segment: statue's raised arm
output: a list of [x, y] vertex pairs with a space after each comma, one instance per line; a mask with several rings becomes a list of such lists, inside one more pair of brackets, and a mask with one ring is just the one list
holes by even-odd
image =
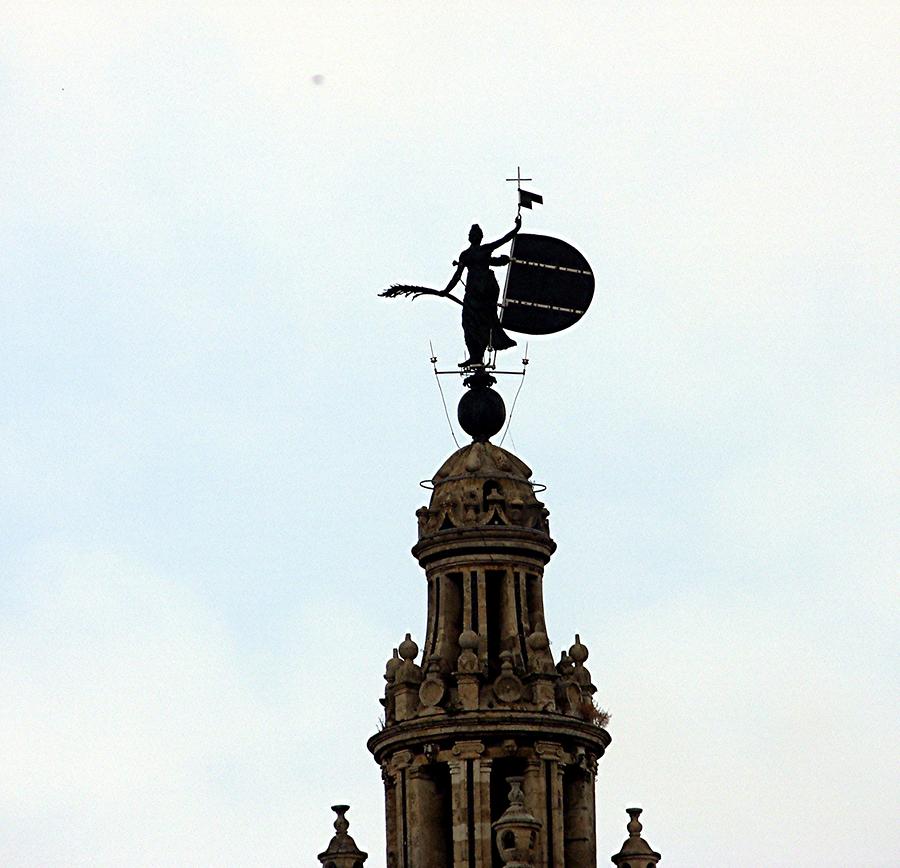
[[514, 228], [507, 233], [501, 238], [494, 242], [484, 246], [492, 251], [511, 241], [520, 230], [522, 222], [521, 215], [516, 215]]

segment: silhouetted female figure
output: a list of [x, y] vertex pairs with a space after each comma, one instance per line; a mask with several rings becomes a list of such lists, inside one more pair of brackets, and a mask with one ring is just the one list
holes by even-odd
[[517, 215], [514, 229], [498, 240], [488, 244], [482, 244], [483, 232], [477, 224], [472, 225], [469, 235], [470, 247], [460, 253], [456, 271], [442, 294], [447, 295], [460, 279], [463, 269], [467, 269], [467, 279], [462, 312], [462, 322], [469, 358], [460, 364], [461, 367], [482, 364], [485, 350], [490, 345], [495, 351], [514, 347], [517, 343], [506, 334], [499, 323], [497, 307], [499, 299], [499, 286], [490, 266], [509, 264], [509, 256], [492, 257], [491, 253], [497, 248], [509, 242], [521, 229], [521, 217]]

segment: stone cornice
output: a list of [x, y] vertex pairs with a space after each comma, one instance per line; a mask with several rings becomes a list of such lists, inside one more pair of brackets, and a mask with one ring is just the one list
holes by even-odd
[[413, 750], [425, 743], [449, 743], [461, 741], [476, 740], [495, 742], [504, 738], [532, 738], [536, 741], [568, 741], [592, 749], [601, 757], [612, 738], [604, 728], [564, 715], [513, 711], [491, 712], [461, 712], [452, 717], [416, 719], [395, 724], [371, 737], [366, 744], [379, 763], [386, 754], [405, 749]]
[[523, 558], [532, 559], [545, 566], [556, 548], [556, 544], [545, 532], [523, 528], [491, 527], [480, 527], [439, 531], [424, 537], [412, 547], [412, 553], [423, 567], [430, 566], [436, 561], [443, 558], [477, 557], [487, 555], [496, 557]]

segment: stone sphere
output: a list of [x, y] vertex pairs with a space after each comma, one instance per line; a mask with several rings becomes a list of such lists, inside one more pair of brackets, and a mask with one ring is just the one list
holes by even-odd
[[411, 635], [407, 633], [404, 641], [400, 643], [398, 650], [401, 657], [405, 660], [414, 660], [417, 656], [419, 652], [419, 646], [411, 639]]
[[465, 650], [477, 651], [479, 644], [479, 639], [477, 634], [471, 630], [463, 630], [459, 637], [459, 643], [461, 648]]
[[549, 640], [546, 633], [539, 631], [535, 631], [529, 635], [526, 641], [527, 646], [533, 651], [538, 652], [549, 650], [550, 645]]
[[575, 642], [570, 648], [568, 653], [571, 659], [577, 664], [582, 664], [588, 659], [589, 653], [587, 647], [582, 644], [580, 640], [580, 636], [576, 634]]
[[506, 419], [506, 411], [502, 397], [496, 392], [489, 388], [481, 388], [475, 387], [464, 393], [458, 405], [458, 420], [461, 427], [476, 441], [486, 441], [501, 430]]

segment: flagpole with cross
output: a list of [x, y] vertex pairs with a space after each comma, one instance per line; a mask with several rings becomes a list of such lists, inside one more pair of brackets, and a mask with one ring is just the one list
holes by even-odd
[[[541, 195], [532, 193], [523, 189], [521, 185], [523, 181], [532, 181], [532, 178], [522, 178], [521, 173], [521, 167], [517, 165], [517, 175], [513, 178], [507, 178], [506, 182], [517, 182], [518, 202], [517, 217], [521, 217], [521, 211], [523, 207], [531, 210], [534, 203], [543, 204], [543, 199]], [[501, 324], [506, 307], [506, 300], [511, 268], [508, 266], [504, 285], [503, 296], [500, 302], [500, 312], [499, 317]], [[509, 256], [512, 264], [514, 256], [516, 240], [516, 236], [514, 236], [511, 244]]]
[[507, 178], [506, 182], [516, 182], [519, 196], [518, 209], [517, 214], [521, 215], [521, 209], [524, 207], [531, 210], [534, 203], [543, 204], [543, 199], [541, 195], [532, 193], [522, 188], [521, 185], [522, 181], [532, 181], [532, 178], [523, 178], [521, 175], [521, 167], [517, 166], [517, 176], [513, 178]]

